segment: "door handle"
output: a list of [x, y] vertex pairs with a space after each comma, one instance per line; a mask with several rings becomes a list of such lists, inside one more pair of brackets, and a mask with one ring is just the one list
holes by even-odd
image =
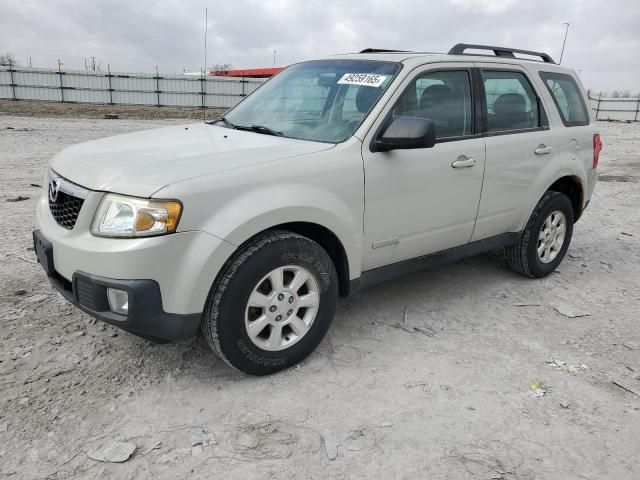
[[544, 145], [545, 144], [541, 144], [536, 148], [534, 150], [534, 154], [537, 155], [544, 155], [552, 153], [552, 147]]
[[475, 164], [475, 159], [471, 157], [467, 157], [466, 155], [461, 155], [450, 165], [454, 168], [466, 168], [473, 167]]

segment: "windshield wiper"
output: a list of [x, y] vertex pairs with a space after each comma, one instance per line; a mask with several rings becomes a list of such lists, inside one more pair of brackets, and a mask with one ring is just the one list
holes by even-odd
[[270, 135], [277, 136], [282, 136], [285, 135], [281, 132], [273, 130], [268, 127], [261, 125], [252, 125], [248, 126], [240, 125], [236, 125], [231, 122], [223, 116], [217, 120], [211, 123], [216, 123], [221, 122], [228, 128], [245, 131], [252, 131], [257, 133]]
[[211, 122], [209, 123], [217, 123], [222, 122], [225, 126], [229, 128], [236, 129], [236, 126], [223, 116], [218, 119]]
[[271, 135], [276, 136], [282, 136], [285, 135], [281, 132], [273, 130], [268, 127], [261, 125], [257, 125], [245, 126], [235, 125], [234, 128], [240, 130], [248, 131], [252, 131], [256, 133]]

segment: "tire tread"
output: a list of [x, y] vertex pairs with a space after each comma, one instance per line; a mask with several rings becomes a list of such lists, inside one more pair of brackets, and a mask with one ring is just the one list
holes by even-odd
[[519, 274], [532, 278], [536, 278], [530, 268], [527, 254], [530, 242], [532, 241], [532, 235], [535, 233], [533, 228], [539, 216], [545, 205], [557, 197], [565, 196], [561, 193], [552, 191], [547, 191], [539, 201], [527, 223], [519, 242], [514, 245], [505, 247], [505, 256], [508, 264], [512, 270]]
[[201, 323], [201, 330], [207, 342], [218, 357], [235, 370], [241, 371], [229, 361], [221, 348], [218, 331], [219, 305], [229, 284], [239, 269], [255, 254], [268, 244], [287, 239], [309, 239], [293, 232], [281, 230], [271, 230], [257, 236], [239, 248], [222, 269], [222, 273], [215, 282], [208, 297]]

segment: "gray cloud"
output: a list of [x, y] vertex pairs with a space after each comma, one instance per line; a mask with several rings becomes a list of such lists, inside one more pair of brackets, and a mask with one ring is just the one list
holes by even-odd
[[82, 68], [84, 57], [95, 56], [119, 71], [150, 71], [157, 65], [163, 72], [196, 71], [202, 66], [204, 7], [209, 9], [208, 63], [230, 63], [235, 67], [271, 66], [275, 49], [279, 65], [332, 54], [358, 50], [365, 47], [398, 48], [427, 51], [446, 51], [457, 42], [496, 44], [545, 51], [559, 59], [565, 22], [572, 22], [563, 62], [579, 71], [586, 86], [597, 90], [625, 89], [640, 92], [640, 4], [637, 0], [611, 0], [605, 4], [595, 0], [539, 0], [535, 2], [512, 0], [385, 1], [379, 0], [340, 1], [336, 0], [234, 0], [218, 1], [140, 0], [135, 1], [111, 0], [92, 2], [84, 0], [20, 1], [0, 0], [0, 50], [13, 52], [23, 65], [31, 56], [34, 66], [54, 66], [60, 57], [68, 68]]

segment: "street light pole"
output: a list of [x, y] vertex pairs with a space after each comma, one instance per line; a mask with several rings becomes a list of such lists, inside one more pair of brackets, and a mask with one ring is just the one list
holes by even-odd
[[276, 50], [273, 50], [273, 65], [275, 68], [276, 62]]
[[564, 25], [566, 25], [565, 33], [562, 47], [560, 60], [559, 63], [560, 64], [562, 63], [563, 55], [567, 38], [569, 28], [570, 24], [565, 22]]

